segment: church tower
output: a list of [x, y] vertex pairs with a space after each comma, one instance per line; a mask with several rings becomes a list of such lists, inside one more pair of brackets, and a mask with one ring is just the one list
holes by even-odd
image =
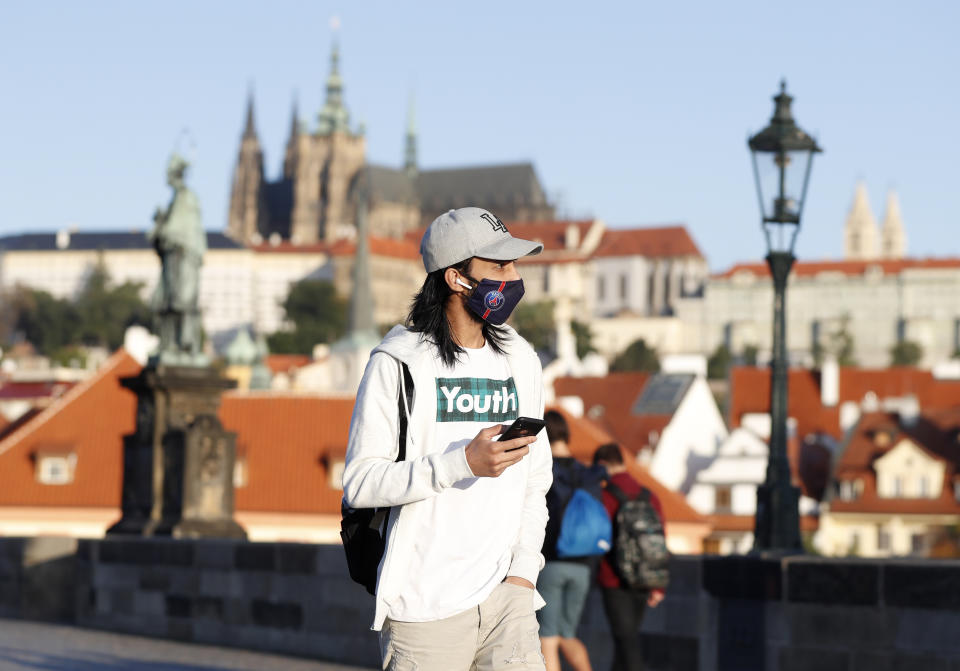
[[253, 94], [251, 89], [248, 95], [245, 126], [233, 177], [226, 235], [241, 243], [256, 242], [260, 235], [267, 215], [264, 200], [263, 152], [256, 132]]
[[349, 186], [365, 161], [365, 139], [362, 133], [350, 131], [349, 114], [343, 100], [343, 81], [339, 72], [339, 49], [335, 42], [331, 54], [331, 66], [326, 85], [326, 101], [319, 114], [317, 132], [312, 135], [300, 134], [296, 142], [296, 156], [292, 159], [294, 182], [290, 237], [293, 244], [310, 244], [322, 241], [329, 242], [354, 235], [353, 207], [349, 198]]
[[877, 222], [870, 208], [866, 187], [863, 182], [859, 182], [856, 187], [853, 203], [847, 218], [845, 228], [845, 259], [850, 260], [871, 260], [879, 257], [878, 232]]
[[899, 202], [896, 192], [892, 188], [888, 194], [885, 214], [881, 230], [882, 250], [882, 257], [888, 259], [901, 259], [905, 256], [907, 243]]

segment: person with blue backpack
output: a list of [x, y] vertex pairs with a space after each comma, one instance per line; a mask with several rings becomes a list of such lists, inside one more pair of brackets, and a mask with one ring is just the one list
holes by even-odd
[[541, 646], [547, 671], [560, 671], [560, 653], [575, 671], [592, 671], [586, 647], [575, 635], [591, 583], [591, 576], [599, 558], [611, 548], [612, 526], [602, 502], [602, 484], [608, 475], [602, 466], [586, 466], [577, 461], [569, 450], [569, 427], [562, 414], [555, 410], [548, 410], [544, 416], [547, 435], [553, 458], [553, 482], [546, 496], [549, 518], [542, 552], [546, 561], [537, 581], [537, 587], [547, 604], [538, 612]]

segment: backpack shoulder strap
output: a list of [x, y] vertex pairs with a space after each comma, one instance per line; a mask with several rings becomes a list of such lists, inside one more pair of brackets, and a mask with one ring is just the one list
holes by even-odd
[[629, 497], [625, 493], [620, 487], [608, 480], [606, 486], [606, 490], [616, 498], [621, 505], [628, 501]]
[[404, 461], [406, 454], [406, 444], [409, 412], [412, 408], [414, 386], [411, 374], [408, 367], [405, 363], [400, 362], [402, 373], [402, 378], [398, 387], [398, 414], [399, 420], [398, 453], [397, 461]]

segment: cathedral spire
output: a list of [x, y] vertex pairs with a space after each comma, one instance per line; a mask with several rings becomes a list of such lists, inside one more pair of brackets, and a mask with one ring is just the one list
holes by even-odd
[[405, 141], [404, 171], [412, 179], [416, 177], [418, 172], [417, 163], [417, 137], [415, 119], [415, 107], [413, 93], [410, 97], [408, 116], [408, 124]]
[[866, 186], [861, 180], [856, 187], [853, 203], [847, 218], [845, 228], [845, 259], [850, 260], [869, 260], [878, 258], [879, 254], [878, 243], [878, 229], [876, 220], [870, 208]]
[[899, 201], [896, 191], [892, 189], [888, 193], [885, 213], [881, 230], [882, 254], [884, 258], [893, 259], [899, 259], [904, 257], [906, 253], [906, 236], [901, 213]]
[[255, 123], [254, 100], [253, 88], [251, 84], [248, 90], [246, 115], [246, 119], [243, 137], [245, 139], [256, 139], [257, 137]]
[[319, 114], [318, 134], [327, 135], [334, 132], [349, 132], [349, 114], [343, 102], [343, 81], [339, 72], [339, 47], [337, 41], [333, 41], [330, 70], [326, 84], [326, 99], [323, 107]]

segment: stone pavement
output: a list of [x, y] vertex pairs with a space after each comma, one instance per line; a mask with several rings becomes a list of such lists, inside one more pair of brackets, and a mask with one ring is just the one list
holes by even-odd
[[147, 638], [65, 626], [5, 619], [0, 619], [0, 671], [314, 671], [366, 671], [359, 668], [249, 651]]

